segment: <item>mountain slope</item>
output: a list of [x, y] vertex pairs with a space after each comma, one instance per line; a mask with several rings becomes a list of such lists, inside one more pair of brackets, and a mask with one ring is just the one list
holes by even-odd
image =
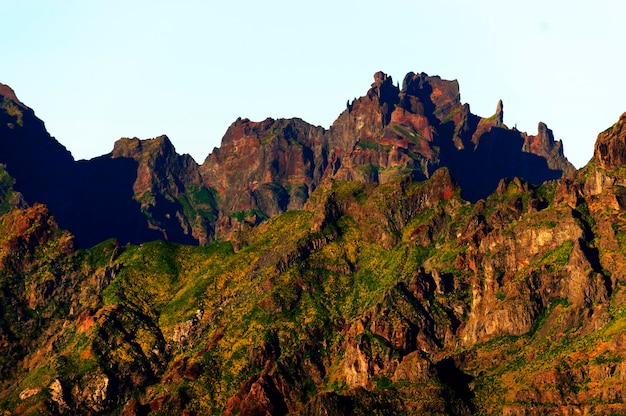
[[1, 217], [0, 288], [2, 292], [2, 389], [0, 407], [17, 414], [304, 414], [577, 414], [619, 414], [625, 412], [624, 295], [624, 165], [619, 163], [624, 141], [624, 118], [598, 137], [596, 153], [589, 165], [570, 176], [538, 186], [519, 179], [500, 181], [492, 195], [475, 203], [466, 202], [446, 167], [434, 171], [427, 180], [417, 182], [411, 172], [382, 183], [323, 178], [302, 208], [277, 215], [254, 228], [235, 247], [228, 241], [200, 247], [158, 241], [125, 247], [111, 239], [87, 250], [76, 249], [70, 234], [60, 230], [44, 206], [13, 209]]

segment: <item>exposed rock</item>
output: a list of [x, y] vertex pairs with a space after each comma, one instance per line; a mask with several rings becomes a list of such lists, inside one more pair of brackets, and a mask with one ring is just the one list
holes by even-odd
[[503, 117], [504, 117], [503, 104], [502, 100], [499, 100], [496, 108], [495, 119], [495, 126], [498, 127], [502, 127], [504, 126]]
[[91, 374], [83, 378], [80, 384], [74, 384], [72, 391], [72, 400], [82, 409], [88, 409], [93, 412], [102, 412], [108, 408], [108, 403], [110, 391], [110, 381], [109, 377], [101, 373], [99, 374]]
[[327, 131], [298, 119], [267, 119], [261, 122], [239, 119], [228, 128], [220, 148], [214, 150], [200, 167], [189, 155], [178, 155], [167, 136], [146, 140], [124, 138], [116, 142], [111, 154], [87, 161], [74, 162], [70, 154], [46, 132], [42, 122], [5, 86], [1, 91], [3, 99], [0, 127], [0, 161], [17, 181], [15, 191], [21, 193], [27, 203], [46, 202], [61, 225], [75, 233], [80, 246], [87, 247], [111, 237], [134, 243], [159, 239], [190, 244], [206, 244], [217, 238], [240, 239], [238, 228], [255, 225], [286, 210], [301, 209], [323, 178], [380, 183], [387, 183], [407, 174], [421, 180], [431, 176], [438, 167], [447, 166], [468, 200], [484, 198], [492, 191], [500, 178], [519, 176], [534, 183], [556, 178], [574, 169], [563, 156], [561, 143], [555, 141], [551, 131], [541, 123], [538, 136], [529, 136], [504, 127], [501, 101], [493, 119], [482, 119], [470, 113], [469, 106], [461, 103], [458, 82], [424, 74], [407, 73], [400, 90], [386, 73], [377, 72], [366, 95], [353, 101]]
[[372, 364], [373, 366], [372, 358], [365, 353], [370, 348], [368, 336], [361, 336], [359, 341], [353, 342], [349, 342], [346, 348], [344, 359], [344, 375], [346, 383], [350, 388], [359, 387], [367, 387], [373, 372]]
[[[533, 185], [570, 171], [561, 146], [543, 123], [535, 137], [505, 127], [501, 102], [489, 120], [473, 115], [461, 101], [457, 82], [409, 73], [401, 90], [381, 71], [365, 96], [351, 102], [328, 132], [299, 120], [236, 121], [222, 144], [200, 168], [189, 157], [177, 155], [168, 138], [118, 140], [111, 155], [74, 165], [72, 175], [82, 176], [59, 193], [78, 213], [60, 215], [86, 227], [103, 212], [126, 217], [97, 220], [89, 237], [124, 236], [121, 242], [106, 241], [86, 250], [77, 250], [70, 234], [62, 231], [45, 205], [5, 205], [19, 180], [0, 170], [0, 321], [0, 405], [16, 413], [212, 414], [550, 414], [621, 412], [626, 393], [624, 318], [626, 184], [614, 151], [607, 150], [582, 171], [541, 187]], [[2, 114], [14, 135], [29, 120], [28, 111], [11, 97]], [[219, 237], [234, 241], [200, 248], [160, 242], [126, 246], [149, 237], [195, 243]], [[25, 388], [36, 371], [54, 379], [46, 395]], [[463, 201], [462, 195], [487, 198], [474, 203]], [[82, 183], [99, 184], [83, 193]], [[88, 203], [102, 204], [87, 213]], [[286, 216], [265, 221], [290, 209]]]
[[394, 382], [405, 381], [409, 381], [415, 383], [424, 383], [434, 379], [438, 376], [437, 375], [433, 365], [430, 361], [421, 356], [420, 352], [415, 351], [404, 357], [402, 361], [398, 365], [393, 375], [392, 379]]
[[194, 320], [189, 320], [184, 322], [177, 324], [174, 330], [174, 334], [172, 336], [173, 341], [180, 346], [185, 346], [192, 342], [192, 330], [194, 326]]
[[595, 145], [594, 152], [594, 158], [602, 168], [609, 170], [626, 165], [626, 113], [624, 113], [614, 125], [598, 135]]
[[25, 400], [41, 392], [41, 389], [37, 388], [28, 388], [20, 392], [19, 396], [20, 400]]
[[251, 380], [242, 388], [239, 397], [233, 398], [228, 402], [225, 414], [229, 415], [237, 413], [242, 416], [282, 415], [287, 413], [287, 407], [276, 386], [271, 378], [265, 374]]
[[124, 406], [121, 413], [121, 416], [138, 416], [140, 413], [140, 405], [138, 401], [134, 399], [130, 399]]
[[63, 387], [59, 379], [55, 379], [49, 386], [48, 388], [50, 391], [50, 397], [56, 406], [57, 411], [62, 414], [67, 412], [71, 410], [65, 399], [65, 395], [63, 389]]

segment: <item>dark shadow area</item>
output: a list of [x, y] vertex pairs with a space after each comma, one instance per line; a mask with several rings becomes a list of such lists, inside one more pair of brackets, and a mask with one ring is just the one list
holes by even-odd
[[[459, 399], [469, 408], [472, 413], [475, 411], [475, 407], [472, 401], [475, 395], [468, 385], [473, 381], [473, 377], [462, 372], [451, 357], [449, 357], [440, 361], [435, 365], [439, 379], [452, 390], [455, 395]], [[456, 414], [457, 412], [450, 408], [450, 414]]]
[[[5, 164], [7, 172], [15, 179], [14, 189], [23, 195], [28, 204], [41, 203], [47, 205], [60, 227], [73, 233], [79, 246], [84, 248], [92, 246], [110, 238], [117, 238], [122, 244], [129, 243], [138, 244], [147, 241], [162, 239], [188, 244], [198, 244], [197, 240], [182, 226], [175, 213], [184, 211], [180, 201], [167, 199], [161, 195], [156, 195], [150, 211], [143, 212], [140, 203], [136, 201], [133, 188], [137, 177], [138, 162], [131, 158], [112, 158], [110, 154], [87, 161], [83, 160], [76, 162], [68, 151], [46, 132], [43, 122], [36, 118], [32, 110], [23, 110], [22, 125], [16, 125], [12, 117], [0, 112], [0, 163]], [[183, 184], [177, 183], [178, 188], [183, 188]], [[154, 228], [148, 227], [149, 220]]]
[[461, 186], [463, 198], [471, 202], [475, 202], [480, 199], [484, 199], [493, 193], [501, 179], [506, 178], [511, 180], [517, 176], [533, 184], [538, 184], [562, 177], [562, 171], [550, 169], [545, 158], [522, 151], [523, 137], [518, 131], [494, 127], [481, 136], [477, 147], [459, 150], [454, 147], [452, 140], [440, 137], [438, 144], [441, 149], [441, 164], [449, 168], [451, 176]]
[[75, 234], [80, 247], [88, 247], [110, 238], [116, 238], [122, 243], [138, 243], [164, 238], [161, 233], [148, 227], [146, 216], [142, 213], [140, 203], [135, 201], [133, 187], [137, 174], [137, 163], [134, 159], [122, 158], [111, 158], [107, 155], [87, 161], [76, 162], [74, 179], [71, 183], [70, 198], [71, 204], [58, 214], [58, 220], [61, 226], [67, 228]]
[[72, 176], [73, 159], [70, 153], [59, 143], [46, 132], [43, 122], [36, 118], [31, 110], [24, 110], [22, 118], [22, 126], [13, 124], [13, 119], [0, 111], [0, 163], [5, 164], [8, 172], [16, 181], [14, 188], [21, 193], [29, 204], [36, 202], [47, 203], [53, 213], [63, 204], [62, 199], [68, 195], [59, 185], [68, 181]]
[[[522, 150], [524, 143], [524, 137], [520, 131], [494, 126], [480, 136], [476, 145], [472, 142], [472, 138], [478, 127], [481, 118], [471, 113], [467, 105], [461, 107], [461, 121], [457, 124], [447, 117], [443, 121], [438, 118], [447, 114], [445, 110], [437, 109], [431, 98], [433, 90], [428, 77], [409, 73], [405, 78], [402, 91], [404, 94], [400, 105], [412, 113], [424, 115], [428, 120], [429, 124], [435, 128], [437, 135], [433, 146], [440, 149], [438, 166], [448, 167], [451, 175], [461, 188], [463, 198], [471, 202], [486, 198], [494, 192], [501, 179], [506, 178], [510, 180], [519, 177], [533, 184], [540, 184], [546, 181], [561, 178], [563, 171], [550, 169], [545, 158]], [[459, 139], [463, 146], [458, 146]]]

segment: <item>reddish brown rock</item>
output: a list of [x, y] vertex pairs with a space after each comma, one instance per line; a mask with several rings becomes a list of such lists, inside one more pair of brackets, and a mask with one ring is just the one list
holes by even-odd
[[224, 136], [221, 147], [210, 154], [200, 168], [205, 185], [216, 189], [223, 199], [220, 209], [226, 214], [256, 209], [268, 216], [272, 216], [287, 209], [301, 208], [310, 193], [320, 181], [326, 164], [324, 156], [326, 152], [323, 140], [324, 132], [322, 128], [313, 126], [298, 119], [280, 120], [267, 119], [262, 122], [252, 122], [246, 119], [240, 119], [233, 123]]
[[230, 399], [227, 405], [225, 415], [238, 414], [242, 416], [258, 416], [281, 415], [287, 413], [287, 407], [272, 378], [264, 374], [259, 377], [255, 377], [243, 386], [239, 395]]
[[598, 135], [595, 145], [594, 152], [594, 160], [603, 168], [609, 170], [626, 165], [626, 113], [624, 113], [614, 125]]

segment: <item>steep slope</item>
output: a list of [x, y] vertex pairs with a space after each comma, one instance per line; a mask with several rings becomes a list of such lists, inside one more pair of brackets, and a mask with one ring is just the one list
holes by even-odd
[[311, 193], [319, 183], [326, 168], [328, 151], [323, 137], [325, 132], [321, 127], [315, 127], [299, 119], [281, 120], [267, 119], [261, 122], [252, 122], [247, 119], [238, 119], [229, 128], [222, 141], [221, 147], [214, 150], [200, 167], [200, 172], [205, 186], [216, 190], [219, 196], [220, 218], [217, 225], [217, 234], [221, 236], [228, 235], [234, 227], [248, 224], [255, 225], [268, 218], [290, 209], [301, 209]]
[[54, 212], [64, 212], [68, 194], [64, 185], [72, 180], [73, 159], [68, 151], [46, 131], [44, 123], [36, 117], [33, 111], [18, 100], [13, 90], [4, 84], [0, 84], [0, 162], [15, 180], [15, 188], [30, 203], [39, 202], [47, 204]]
[[85, 251], [75, 250], [67, 233], [60, 232], [43, 206], [13, 210], [1, 217], [3, 258], [0, 285], [3, 294], [2, 355], [3, 384], [0, 407], [16, 413], [109, 414], [402, 414], [620, 414], [626, 412], [624, 329], [626, 315], [623, 200], [624, 166], [618, 163], [624, 138], [624, 118], [599, 136], [593, 161], [574, 175], [536, 187], [521, 179], [501, 180], [491, 196], [474, 204], [465, 201], [446, 167], [434, 171], [426, 181], [416, 181], [411, 173], [381, 183], [322, 179], [302, 209], [276, 215], [251, 231], [236, 252], [229, 241], [194, 247], [160, 241], [123, 247], [111, 240]]
[[[147, 220], [148, 227], [159, 232], [158, 238], [166, 240], [190, 244], [198, 243], [205, 244], [211, 240], [214, 234], [214, 227], [217, 216], [217, 209], [213, 191], [203, 186], [198, 166], [190, 155], [178, 155], [168, 136], [161, 136], [150, 140], [122, 139], [116, 142], [111, 156], [111, 160], [134, 160], [137, 164], [137, 176], [133, 185], [133, 198], [141, 204], [141, 210]], [[138, 239], [134, 241], [148, 241], [145, 239]]]

